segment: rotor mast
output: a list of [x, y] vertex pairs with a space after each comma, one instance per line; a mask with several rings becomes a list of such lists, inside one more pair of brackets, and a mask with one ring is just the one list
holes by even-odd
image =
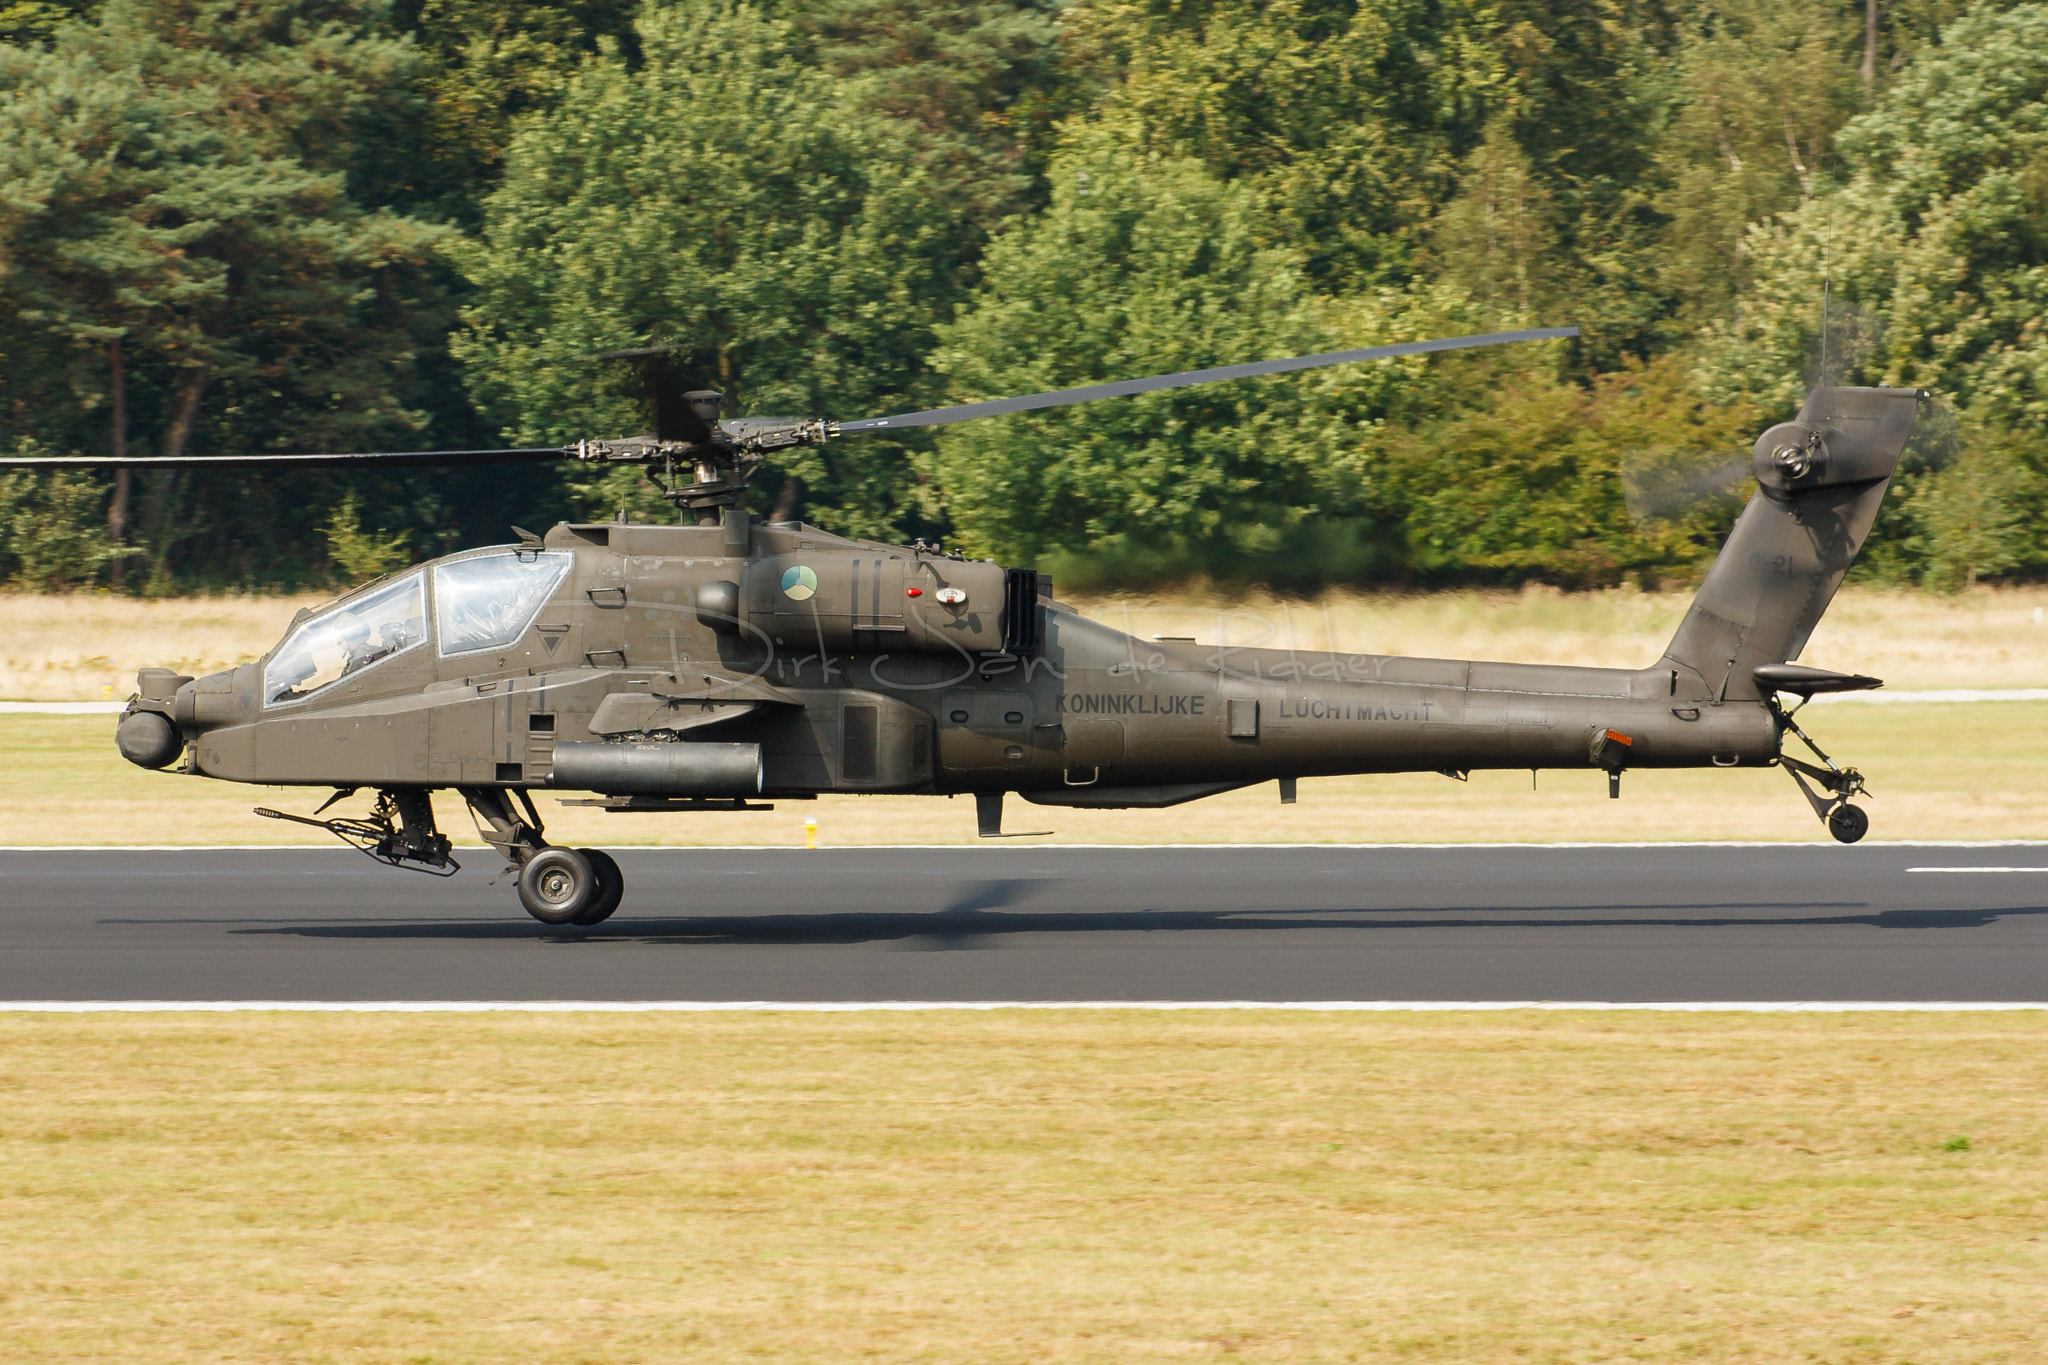
[[740, 509], [747, 484], [772, 451], [823, 443], [839, 429], [834, 423], [819, 420], [768, 424], [743, 420], [734, 427], [719, 422], [725, 395], [715, 390], [696, 390], [680, 395], [699, 429], [690, 434], [696, 439], [646, 437], [607, 441], [584, 440], [564, 449], [565, 454], [586, 464], [640, 463], [647, 477], [677, 509], [682, 522], [713, 528], [727, 519], [726, 509]]

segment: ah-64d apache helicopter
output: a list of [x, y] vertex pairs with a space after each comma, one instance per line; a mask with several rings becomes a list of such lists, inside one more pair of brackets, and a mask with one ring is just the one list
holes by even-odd
[[[1864, 835], [1863, 778], [1814, 747], [1779, 698], [1880, 686], [1878, 680], [1794, 664], [1868, 533], [1924, 396], [1919, 390], [1824, 387], [1755, 442], [1751, 465], [1758, 484], [1662, 659], [1644, 669], [1539, 666], [1138, 641], [1058, 604], [1040, 573], [933, 550], [846, 539], [799, 523], [754, 520], [742, 505], [747, 481], [769, 452], [843, 435], [929, 425], [1340, 363], [1576, 335], [1567, 327], [1427, 341], [1212, 369], [846, 423], [720, 418], [721, 393], [657, 396], [653, 436], [525, 450], [187, 458], [206, 467], [366, 467], [554, 460], [641, 465], [682, 514], [682, 525], [564, 523], [510, 545], [450, 555], [370, 583], [299, 619], [260, 661], [198, 679], [147, 668], [115, 734], [122, 755], [142, 767], [242, 782], [335, 789], [313, 817], [258, 812], [327, 828], [385, 862], [448, 874], [456, 869], [429, 796], [453, 787], [517, 876], [523, 906], [545, 924], [595, 925], [619, 906], [623, 881], [608, 854], [550, 845], [532, 791], [596, 792], [589, 802], [616, 811], [735, 810], [826, 793], [973, 794], [982, 836], [999, 836], [1006, 792], [1047, 807], [1165, 807], [1275, 779], [1284, 803], [1307, 776], [1503, 768], [1601, 768], [1614, 795], [1627, 768], [1784, 766], [1836, 840]], [[367, 787], [378, 794], [368, 818], [318, 819], [337, 799]], [[0, 459], [0, 468], [117, 467], [122, 460]], [[1808, 744], [1817, 764], [1782, 752], [1788, 732]]]

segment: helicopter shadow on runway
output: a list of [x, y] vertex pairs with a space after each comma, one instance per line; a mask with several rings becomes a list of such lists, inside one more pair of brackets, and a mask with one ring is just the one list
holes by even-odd
[[551, 943], [635, 943], [701, 947], [890, 944], [909, 950], [952, 951], [996, 948], [1021, 937], [1082, 933], [1370, 931], [1409, 930], [1538, 929], [1570, 930], [1748, 928], [1978, 929], [2008, 917], [2048, 915], [2048, 907], [1871, 910], [1861, 901], [1632, 903], [1517, 909], [1490, 906], [1344, 906], [1296, 909], [1177, 910], [1140, 906], [1099, 909], [1024, 909], [1053, 879], [1029, 878], [971, 882], [959, 887], [944, 908], [934, 911], [813, 910], [694, 914], [619, 919], [588, 929], [566, 930], [532, 923], [475, 921], [249, 924], [229, 931], [239, 935], [281, 935], [328, 939], [527, 940]]

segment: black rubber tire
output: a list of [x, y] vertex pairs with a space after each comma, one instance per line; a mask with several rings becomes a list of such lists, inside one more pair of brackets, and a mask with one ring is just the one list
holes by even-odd
[[1844, 844], [1855, 844], [1867, 833], [1869, 822], [1868, 814], [1860, 808], [1843, 802], [1834, 808], [1827, 817], [1827, 826], [1830, 833], [1836, 840]]
[[585, 848], [577, 850], [591, 866], [598, 879], [597, 890], [583, 910], [571, 921], [578, 926], [590, 926], [598, 924], [609, 918], [620, 905], [623, 893], [623, 880], [621, 871], [615, 860], [603, 850]]
[[534, 854], [521, 868], [518, 880], [518, 892], [522, 904], [529, 914], [544, 924], [555, 925], [571, 924], [590, 902], [598, 888], [598, 878], [589, 861], [580, 853], [572, 849], [550, 846]]

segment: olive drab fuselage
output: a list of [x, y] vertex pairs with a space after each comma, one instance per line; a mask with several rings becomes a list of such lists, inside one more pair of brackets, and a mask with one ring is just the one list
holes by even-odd
[[[759, 787], [693, 795], [795, 797], [830, 792], [1016, 792], [1045, 803], [1090, 806], [1157, 805], [1276, 778], [1406, 770], [1602, 766], [1606, 732], [1627, 736], [1626, 767], [1762, 764], [1777, 754], [1777, 726], [1756, 696], [1716, 701], [1698, 678], [1673, 671], [1543, 667], [1133, 639], [1042, 597], [1015, 593], [1016, 570], [844, 539], [803, 526], [749, 525], [745, 547], [727, 542], [731, 526], [558, 525], [527, 558], [567, 556], [558, 584], [511, 641], [482, 650], [448, 651], [438, 631], [304, 696], [268, 701], [264, 676], [276, 656], [187, 685], [172, 701], [173, 718], [198, 728], [188, 769], [207, 776], [251, 783], [348, 787], [554, 787], [564, 745], [757, 744]], [[427, 619], [440, 617], [436, 568], [522, 553], [503, 546], [423, 566]], [[1023, 648], [1015, 638], [1018, 611], [1037, 615]]]

